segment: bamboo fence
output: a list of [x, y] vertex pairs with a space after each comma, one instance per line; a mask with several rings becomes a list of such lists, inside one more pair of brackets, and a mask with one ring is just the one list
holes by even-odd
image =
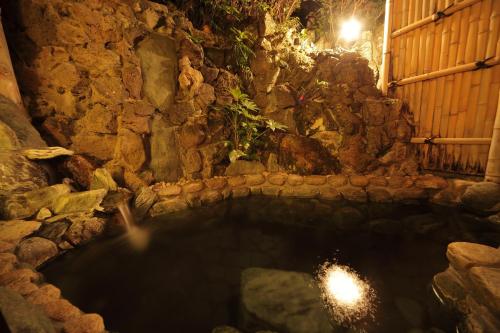
[[[427, 169], [474, 175], [484, 175], [490, 154], [490, 163], [500, 163], [499, 153], [491, 157], [490, 147], [500, 143], [498, 134], [492, 141], [496, 113], [499, 106], [500, 74], [500, 0], [387, 0], [383, 66], [382, 77], [382, 89], [385, 94], [404, 100], [414, 115], [416, 129], [415, 138], [411, 141], [417, 145], [423, 166]], [[500, 166], [491, 165], [487, 168], [498, 173]]]

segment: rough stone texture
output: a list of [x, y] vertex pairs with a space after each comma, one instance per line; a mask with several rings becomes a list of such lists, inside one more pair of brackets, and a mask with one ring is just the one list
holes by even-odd
[[50, 207], [61, 197], [69, 194], [70, 190], [70, 186], [63, 184], [59, 184], [23, 193], [24, 194], [13, 194], [1, 203], [0, 212], [3, 217], [8, 219], [23, 218], [29, 217], [35, 215], [42, 207]]
[[265, 182], [265, 177], [261, 174], [250, 174], [252, 175], [247, 175], [245, 176], [246, 180], [246, 184], [249, 186], [261, 185], [262, 184]]
[[37, 164], [28, 160], [27, 158], [22, 155], [12, 151], [6, 150], [0, 150], [0, 194], [6, 195], [28, 191], [35, 190], [48, 185], [48, 177], [44, 170]]
[[215, 328], [210, 332], [213, 333], [240, 333], [242, 332], [237, 329], [229, 326], [219, 326]]
[[64, 163], [64, 171], [74, 180], [85, 189], [89, 188], [92, 178], [93, 172], [96, 168], [95, 164], [87, 158], [81, 155], [74, 155], [67, 159]]
[[100, 189], [104, 189], [108, 191], [117, 191], [118, 187], [118, 186], [107, 169], [101, 168], [97, 168], [99, 169], [94, 170], [90, 184], [89, 189], [92, 190]]
[[16, 250], [16, 254], [20, 261], [25, 262], [35, 267], [39, 267], [48, 260], [58, 255], [58, 250], [56, 244], [49, 240], [44, 238], [37, 237], [33, 237], [22, 241], [18, 246]]
[[205, 186], [203, 182], [199, 181], [191, 181], [193, 182], [189, 182], [183, 185], [183, 191], [187, 193], [191, 193], [198, 192], [204, 189]]
[[26, 116], [26, 112], [8, 98], [0, 94], [0, 120], [4, 125], [4, 129], [10, 132], [10, 135], [15, 135], [15, 137], [11, 137], [11, 140], [21, 147], [26, 148], [42, 148], [46, 147], [46, 143], [41, 137], [31, 123], [30, 119]]
[[339, 165], [337, 160], [327, 152], [328, 151], [315, 140], [295, 135], [285, 135], [281, 141], [278, 156], [279, 164], [289, 171], [308, 175], [312, 174], [323, 175], [339, 172]]
[[41, 310], [34, 306], [29, 304], [24, 298], [15, 292], [6, 288], [0, 287], [0, 310], [7, 325], [11, 332], [49, 333], [54, 333], [56, 332], [50, 320], [43, 314]]
[[41, 225], [41, 222], [32, 221], [16, 220], [11, 221], [0, 221], [0, 240], [5, 242], [12, 243], [16, 243], [25, 237], [33, 233], [39, 229]]
[[479, 244], [459, 242], [449, 244], [447, 254], [450, 264], [447, 270], [436, 275], [433, 280], [433, 288], [446, 305], [459, 313], [461, 322], [458, 326], [466, 332], [496, 332], [500, 326], [500, 291], [499, 287], [500, 283], [500, 249]]
[[462, 242], [455, 242], [448, 245], [447, 252], [446, 254], [448, 259], [453, 267], [458, 270], [467, 270], [476, 265], [485, 266], [500, 266], [500, 250], [485, 245]]
[[54, 320], [63, 322], [68, 320], [74, 318], [78, 317], [81, 311], [73, 305], [68, 301], [64, 299], [56, 299], [52, 301], [40, 305], [48, 317]]
[[225, 173], [227, 177], [228, 176], [246, 175], [251, 174], [260, 174], [266, 170], [264, 165], [261, 162], [253, 161], [237, 160], [229, 165], [226, 169]]
[[138, 44], [137, 51], [137, 56], [139, 57], [144, 80], [143, 90], [144, 94], [155, 107], [161, 110], [165, 110], [174, 103], [174, 99], [176, 92], [176, 86], [178, 73], [177, 64], [177, 55], [175, 41], [168, 37], [159, 35], [150, 35]]
[[168, 127], [164, 119], [160, 117], [155, 117], [153, 121], [151, 141], [151, 160], [150, 167], [153, 172], [154, 177], [156, 181], [176, 181], [182, 176], [181, 163], [178, 150], [179, 150], [176, 139], [176, 127]]
[[67, 220], [71, 223], [71, 225], [66, 232], [64, 236], [68, 241], [71, 245], [77, 245], [85, 243], [91, 240], [96, 236], [100, 235], [104, 230], [105, 220], [95, 217], [91, 217], [82, 213], [77, 215], [72, 215], [65, 218]]
[[49, 284], [45, 284], [39, 288], [35, 291], [29, 294], [26, 299], [32, 304], [39, 305], [48, 303], [52, 301], [61, 297], [61, 292], [58, 288], [53, 285]]
[[72, 318], [65, 322], [63, 329], [65, 333], [100, 333], [105, 331], [104, 323], [102, 317], [97, 314], [85, 314], [78, 317]]
[[70, 193], [59, 197], [53, 204], [52, 209], [54, 213], [59, 214], [63, 214], [83, 212], [92, 212], [97, 209], [100, 209], [100, 205], [104, 198], [107, 193], [107, 189], [98, 189], [89, 191], [74, 193]]
[[479, 213], [494, 213], [500, 211], [500, 184], [489, 182], [480, 182], [482, 183], [477, 183], [467, 188], [461, 200], [463, 204], [466, 208]]
[[270, 328], [291, 333], [335, 332], [329, 321], [329, 317], [321, 302], [320, 290], [316, 287], [313, 277], [305, 273], [293, 272], [259, 268], [250, 268], [243, 271], [241, 285], [242, 304], [244, 313], [244, 326], [251, 328], [259, 327], [259, 323], [263, 323]]
[[183, 210], [189, 207], [186, 201], [182, 199], [176, 198], [175, 199], [171, 199], [160, 201], [153, 205], [152, 209], [150, 210], [150, 214], [152, 217], [170, 213]]

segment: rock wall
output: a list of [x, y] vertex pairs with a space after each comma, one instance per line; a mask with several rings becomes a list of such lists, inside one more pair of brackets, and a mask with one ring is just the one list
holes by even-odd
[[15, 25], [11, 27], [9, 36], [13, 48], [15, 67], [25, 101], [35, 122], [49, 144], [69, 148], [77, 154], [66, 161], [60, 170], [86, 188], [89, 183], [88, 177], [95, 168], [105, 166], [122, 186], [138, 188], [153, 182], [204, 179], [224, 174], [229, 162], [224, 142], [229, 137], [223, 115], [213, 109], [232, 102], [228, 89], [242, 84], [250, 91], [263, 114], [288, 126], [288, 132], [269, 137], [259, 156], [271, 171], [284, 171], [302, 174], [371, 173], [394, 175], [414, 175], [418, 167], [407, 144], [412, 133], [411, 117], [400, 101], [382, 98], [375, 86], [375, 80], [366, 60], [357, 54], [324, 52], [305, 50], [294, 31], [285, 32], [267, 15], [250, 27], [259, 37], [255, 45], [255, 55], [251, 64], [252, 79], [241, 80], [227, 69], [234, 60], [229, 54], [231, 47], [226, 36], [216, 36], [209, 29], [197, 30], [177, 8], [142, 0], [82, 0], [23, 0], [9, 6]]
[[[133, 178], [137, 181], [171, 181], [212, 176], [215, 162], [213, 143], [206, 134], [208, 106], [215, 102], [228, 102], [225, 93], [213, 86], [217, 84], [222, 87], [225, 82], [237, 82], [235, 77], [226, 70], [205, 66], [203, 48], [219, 44], [218, 39], [211, 34], [196, 30], [183, 14], [172, 7], [145, 1], [79, 1], [25, 0], [8, 6], [11, 13], [17, 12], [18, 20], [9, 35], [13, 49], [16, 70], [24, 98], [34, 120], [49, 143], [69, 148], [81, 156], [74, 157], [65, 168], [70, 174], [83, 173], [77, 168], [83, 164], [95, 166], [105, 165], [118, 180]], [[194, 40], [202, 40], [204, 45], [195, 44]]]
[[[254, 79], [250, 86], [256, 102], [267, 116], [288, 126], [290, 133], [276, 145], [279, 163], [288, 171], [299, 172], [304, 174], [321, 173], [316, 169], [301, 167], [300, 159], [311, 160], [316, 164], [323, 162], [324, 174], [340, 169], [344, 173], [358, 173], [375, 172], [379, 174], [402, 175], [416, 174], [418, 167], [408, 143], [413, 133], [412, 116], [401, 101], [383, 97], [377, 88], [373, 72], [368, 65], [368, 61], [357, 53], [335, 53], [331, 51], [317, 51], [296, 35], [276, 28], [270, 16], [260, 23], [259, 36], [256, 53], [251, 65]], [[319, 162], [305, 155], [302, 151], [319, 151], [318, 155], [322, 155], [322, 150], [327, 150], [329, 157], [319, 157]], [[330, 160], [338, 160], [336, 167]], [[322, 148], [312, 149], [319, 143]], [[303, 137], [299, 141], [294, 136]]]

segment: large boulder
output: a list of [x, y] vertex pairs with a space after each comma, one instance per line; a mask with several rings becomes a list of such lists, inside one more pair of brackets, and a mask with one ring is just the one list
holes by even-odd
[[38, 212], [41, 208], [50, 207], [62, 196], [69, 194], [71, 190], [69, 186], [65, 184], [59, 184], [34, 190], [20, 194], [14, 194], [8, 197], [0, 206], [0, 215], [7, 219], [13, 219], [30, 217]]
[[7, 125], [15, 133], [21, 147], [34, 148], [47, 147], [45, 142], [26, 116], [24, 111], [17, 105], [9, 99], [0, 94], [0, 121]]
[[11, 332], [49, 333], [55, 333], [56, 331], [53, 326], [50, 319], [37, 307], [28, 303], [22, 296], [17, 293], [6, 288], [0, 287], [0, 311], [7, 326], [7, 330]]
[[461, 200], [463, 204], [466, 208], [478, 213], [495, 213], [500, 211], [500, 184], [489, 182], [480, 182], [468, 187], [463, 196]]
[[143, 93], [155, 107], [161, 110], [166, 110], [169, 106], [173, 104], [176, 90], [178, 72], [177, 65], [177, 54], [175, 41], [167, 37], [159, 35], [151, 35], [139, 43], [136, 52], [140, 60], [144, 80], [143, 89]]
[[241, 287], [241, 295], [245, 328], [250, 331], [260, 329], [273, 329], [283, 333], [321, 333], [336, 332], [330, 323], [328, 314], [322, 303], [320, 291], [313, 277], [306, 273], [257, 268], [248, 268], [242, 272]]
[[24, 156], [15, 151], [7, 150], [0, 150], [0, 195], [4, 195], [35, 190], [48, 185], [48, 176], [44, 169]]

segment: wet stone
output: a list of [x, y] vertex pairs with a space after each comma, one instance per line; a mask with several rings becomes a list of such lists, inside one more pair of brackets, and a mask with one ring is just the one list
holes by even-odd
[[33, 237], [25, 240], [21, 242], [18, 246], [16, 250], [16, 254], [21, 262], [26, 262], [34, 267], [38, 267], [50, 259], [58, 255], [58, 249], [55, 243], [47, 239], [38, 237]]
[[284, 185], [287, 179], [287, 174], [283, 173], [275, 173], [273, 174], [269, 174], [267, 178], [269, 183], [273, 185]]
[[328, 182], [331, 186], [336, 187], [341, 187], [347, 184], [347, 177], [346, 177], [342, 175], [335, 175], [331, 176], [328, 176]]
[[447, 250], [446, 255], [451, 265], [460, 271], [467, 270], [474, 266], [500, 267], [500, 250], [495, 248], [484, 245], [464, 242], [454, 242], [449, 244]]
[[287, 181], [288, 184], [294, 186], [302, 185], [304, 182], [304, 178], [303, 176], [295, 175], [289, 175]]

